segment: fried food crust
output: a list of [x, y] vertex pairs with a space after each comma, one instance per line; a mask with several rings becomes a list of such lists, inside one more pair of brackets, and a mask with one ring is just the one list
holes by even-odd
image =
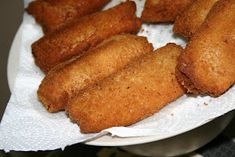
[[189, 42], [184, 52], [179, 58], [177, 69], [178, 71], [176, 76], [180, 83], [191, 93], [195, 93], [208, 94], [212, 96], [218, 96], [222, 94], [230, 88], [235, 82], [235, 66], [234, 61], [235, 55], [234, 51], [235, 47], [235, 0], [219, 0], [213, 7], [205, 21]]
[[106, 4], [111, 0], [36, 0], [29, 3], [29, 4], [26, 10], [28, 13], [35, 17], [36, 21], [42, 26], [44, 33], [49, 33], [66, 25], [71, 22], [80, 18], [84, 16], [95, 12], [100, 10]]
[[155, 52], [149, 53], [128, 65], [120, 71], [101, 81], [92, 86], [90, 86], [82, 91], [79, 95], [77, 95], [70, 100], [67, 109], [70, 118], [75, 122], [79, 124], [80, 128], [83, 133], [98, 132], [109, 127], [120, 126], [127, 126], [137, 122], [153, 114], [158, 111], [170, 102], [181, 96], [185, 92], [175, 78], [175, 70], [177, 59], [181, 52], [182, 48], [173, 44], [169, 44], [166, 46], [159, 49]]
[[32, 52], [34, 56], [36, 64], [46, 73], [53, 67], [59, 63], [60, 63], [75, 56], [81, 56], [84, 52], [102, 42], [103, 40], [115, 35], [123, 33], [137, 33], [141, 25], [141, 21], [135, 16], [136, 6], [134, 2], [128, 1], [108, 10], [90, 15], [89, 15], [74, 23], [70, 25], [52, 33], [46, 35], [37, 41], [32, 45]]
[[108, 76], [113, 73], [122, 68], [132, 60], [146, 53], [152, 52], [153, 49], [152, 44], [148, 43], [147, 38], [133, 35], [118, 35], [106, 40], [95, 48], [91, 50], [83, 56], [79, 58], [72, 59], [63, 63], [58, 65], [49, 72], [43, 80], [38, 90], [38, 96], [41, 101], [49, 112], [56, 112], [64, 109], [68, 102], [71, 97], [82, 89]]
[[218, 0], [197, 0], [195, 1], [181, 13], [177, 16], [175, 21], [173, 30], [174, 32], [183, 36], [188, 39], [190, 39], [192, 36], [194, 34], [204, 21], [210, 10], [213, 6]]
[[157, 23], [162, 22], [174, 22], [177, 15], [183, 11], [187, 6], [191, 4], [194, 0], [177, 0], [171, 1], [173, 0], [146, 0], [145, 6], [143, 11], [142, 14], [141, 19], [145, 22]]

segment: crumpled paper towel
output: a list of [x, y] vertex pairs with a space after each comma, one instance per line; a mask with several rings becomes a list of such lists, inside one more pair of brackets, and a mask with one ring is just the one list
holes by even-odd
[[[47, 112], [40, 102], [38, 101], [36, 93], [41, 80], [43, 79], [44, 75], [34, 63], [34, 60], [31, 51], [31, 44], [42, 35], [41, 27], [37, 25], [32, 17], [25, 13], [22, 25], [22, 35], [20, 39], [15, 42], [20, 42], [21, 47], [16, 50], [19, 55], [19, 60], [18, 71], [12, 95], [6, 109], [4, 116], [0, 125], [0, 148], [6, 151], [15, 150], [27, 151], [32, 150], [51, 150], [64, 147], [69, 145], [87, 140], [99, 136], [108, 132], [114, 135], [122, 137], [145, 136], [150, 136], [154, 135], [157, 141], [158, 140], [182, 133], [202, 125], [215, 118], [235, 109], [235, 87], [233, 87], [223, 95], [217, 98], [213, 98], [208, 96], [201, 96], [193, 97], [185, 95], [173, 102], [156, 114], [133, 125], [128, 127], [117, 127], [107, 129], [100, 133], [94, 134], [81, 134], [78, 126], [70, 121], [66, 114], [62, 112], [52, 114]], [[173, 35], [172, 30], [172, 25], [151, 25], [144, 24], [139, 34], [140, 35], [147, 36], [149, 41], [157, 48], [162, 46], [169, 42], [174, 42], [184, 46], [185, 42], [181, 39]], [[136, 0], [138, 10], [136, 15], [140, 16], [145, 1]], [[106, 8], [113, 6], [119, 3], [121, 0], [113, 0]], [[27, 6], [29, 0], [25, 0], [25, 6]]]

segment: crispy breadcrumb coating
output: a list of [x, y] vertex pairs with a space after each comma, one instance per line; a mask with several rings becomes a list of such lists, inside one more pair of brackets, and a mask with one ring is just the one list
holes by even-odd
[[38, 90], [38, 96], [41, 101], [49, 112], [56, 112], [64, 109], [67, 104], [69, 99], [75, 94], [89, 85], [93, 84], [98, 81], [106, 77], [122, 68], [132, 60], [146, 53], [152, 52], [153, 49], [152, 44], [148, 43], [147, 38], [133, 35], [118, 35], [106, 40], [95, 48], [91, 50], [84, 55], [78, 58], [72, 59], [63, 63], [58, 65], [49, 72], [43, 80]]
[[79, 94], [73, 97], [68, 103], [67, 110], [70, 118], [75, 122], [79, 124], [80, 128], [83, 133], [98, 132], [109, 127], [120, 126], [127, 126], [137, 122], [155, 113], [168, 104], [184, 94], [184, 91], [181, 86], [177, 81], [175, 75], [175, 70], [178, 56], [181, 54], [182, 48], [174, 44], [169, 44], [157, 50], [155, 52], [149, 53], [133, 62], [120, 71], [101, 81], [85, 89]]
[[212, 96], [218, 96], [222, 94], [230, 88], [235, 82], [235, 63], [234, 65], [235, 52], [235, 0], [219, 0], [213, 7], [209, 13], [206, 20], [199, 29], [194, 35], [188, 44], [183, 54], [179, 57], [179, 61], [177, 67], [177, 78], [182, 85], [191, 93], [197, 93], [208, 94]]
[[82, 17], [100, 10], [103, 6], [107, 4], [110, 0], [35, 0], [30, 3], [26, 9], [26, 11], [34, 17], [38, 23], [42, 26], [44, 33], [49, 33], [54, 31], [70, 23], [75, 20], [77, 20]]
[[174, 32], [183, 36], [188, 39], [190, 39], [192, 36], [197, 30], [199, 28], [206, 18], [209, 12], [213, 6], [218, 0], [196, 0], [187, 8], [181, 13], [177, 17], [175, 21], [173, 30]]
[[135, 14], [136, 10], [136, 6], [134, 2], [128, 1], [105, 11], [96, 13], [85, 17], [78, 21], [70, 25], [52, 33], [46, 35], [37, 41], [32, 45], [32, 52], [34, 56], [36, 64], [40, 67], [42, 71], [47, 72], [53, 67], [59, 63], [60, 63], [75, 56], [81, 56], [84, 52], [100, 43], [104, 40], [114, 35], [125, 33], [137, 33], [141, 25], [141, 21], [137, 18]]
[[142, 14], [141, 19], [145, 22], [157, 23], [162, 22], [174, 22], [177, 15], [183, 11], [187, 6], [191, 4], [194, 0], [146, 0], [145, 6], [143, 11]]

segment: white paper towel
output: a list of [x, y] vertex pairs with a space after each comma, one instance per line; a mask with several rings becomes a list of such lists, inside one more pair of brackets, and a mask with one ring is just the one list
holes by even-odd
[[[223, 95], [217, 98], [213, 98], [208, 96], [201, 96], [193, 97], [185, 95], [169, 105], [154, 115], [140, 122], [128, 127], [118, 127], [107, 129], [103, 132], [96, 134], [81, 134], [78, 126], [70, 121], [70, 120], [64, 112], [56, 113], [48, 113], [37, 98], [36, 92], [40, 83], [44, 76], [43, 74], [35, 64], [31, 51], [31, 44], [41, 36], [42, 36], [42, 32], [40, 26], [36, 24], [33, 18], [26, 13], [25, 12], [22, 27], [23, 32], [22, 33], [21, 40], [16, 40], [16, 42], [22, 42], [20, 48], [16, 50], [19, 55], [19, 62], [18, 71], [13, 92], [0, 125], [0, 148], [6, 151], [13, 150], [20, 150], [24, 151], [35, 150], [51, 150], [63, 147], [99, 136], [107, 132], [107, 131], [114, 135], [122, 137], [145, 136], [155, 135], [157, 140], [158, 140], [182, 133], [202, 125], [209, 121], [230, 111], [235, 109], [235, 87], [233, 87]], [[148, 40], [157, 48], [162, 46], [169, 42], [174, 42], [183, 46], [186, 45], [184, 41], [178, 37], [173, 35], [172, 30], [172, 25], [151, 25], [144, 24], [139, 34], [143, 36], [147, 36]], [[136, 0], [138, 10], [136, 15], [140, 16], [145, 1]], [[106, 8], [113, 6], [119, 3], [122, 0], [113, 0]], [[30, 0], [25, 0], [25, 7], [29, 1]]]

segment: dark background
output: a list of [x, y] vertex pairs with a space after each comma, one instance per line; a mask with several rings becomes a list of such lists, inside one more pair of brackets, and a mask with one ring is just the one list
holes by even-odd
[[10, 96], [10, 92], [7, 81], [7, 60], [9, 52], [10, 47], [15, 34], [22, 20], [23, 10], [23, 0], [0, 0], [0, 118], [3, 113], [3, 109], [4, 109], [8, 101]]

